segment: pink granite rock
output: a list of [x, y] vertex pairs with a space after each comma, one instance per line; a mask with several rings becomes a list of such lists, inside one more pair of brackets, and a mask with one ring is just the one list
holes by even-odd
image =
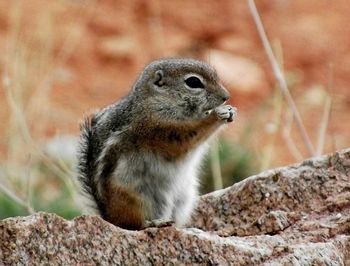
[[151, 228], [141, 231], [127, 231], [114, 226], [95, 216], [82, 216], [69, 221], [50, 213], [37, 213], [31, 216], [11, 218], [0, 221], [0, 265], [36, 265], [41, 264], [58, 265], [241, 265], [350, 265], [350, 149], [338, 152], [333, 155], [310, 159], [298, 165], [271, 170], [249, 178], [229, 188], [203, 196], [190, 224], [185, 228], [181, 229], [173, 227]]

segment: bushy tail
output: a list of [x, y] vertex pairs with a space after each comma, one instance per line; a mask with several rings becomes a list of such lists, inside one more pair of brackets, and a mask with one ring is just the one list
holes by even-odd
[[82, 185], [83, 190], [90, 199], [95, 203], [95, 207], [102, 216], [104, 216], [105, 210], [105, 204], [104, 204], [98, 189], [99, 184], [95, 177], [96, 173], [96, 158], [97, 154], [98, 144], [94, 135], [94, 128], [95, 120], [94, 116], [86, 119], [81, 125], [80, 130], [81, 130], [80, 137], [78, 152], [78, 163], [77, 167], [78, 175], [78, 179]]

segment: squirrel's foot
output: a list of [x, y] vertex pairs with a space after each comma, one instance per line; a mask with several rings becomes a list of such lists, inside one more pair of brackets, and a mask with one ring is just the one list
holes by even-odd
[[237, 114], [237, 108], [229, 105], [221, 105], [214, 109], [215, 112], [217, 116], [220, 120], [224, 120], [227, 122], [232, 122], [236, 116]]
[[172, 220], [168, 219], [154, 219], [156, 220], [146, 221], [145, 220], [145, 224], [144, 228], [152, 227], [156, 227], [158, 228], [172, 226], [176, 223]]

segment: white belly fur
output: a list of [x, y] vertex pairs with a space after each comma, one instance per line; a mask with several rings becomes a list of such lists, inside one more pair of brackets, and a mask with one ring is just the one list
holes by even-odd
[[151, 211], [145, 218], [150, 220], [157, 219], [173, 219], [177, 226], [184, 225], [188, 220], [197, 201], [198, 195], [198, 171], [201, 160], [208, 148], [208, 144], [204, 143], [180, 161], [174, 162], [170, 162], [158, 155], [151, 153], [136, 153], [121, 157], [118, 162], [118, 165], [114, 172], [114, 177], [118, 184], [133, 191], [141, 195], [146, 202], [150, 202]]

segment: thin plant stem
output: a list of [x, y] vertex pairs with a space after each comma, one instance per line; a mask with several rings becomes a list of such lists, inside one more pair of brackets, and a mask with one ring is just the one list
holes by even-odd
[[327, 94], [326, 101], [324, 107], [323, 113], [322, 120], [320, 124], [319, 134], [318, 138], [317, 149], [317, 155], [321, 155], [322, 154], [324, 149], [326, 136], [328, 124], [329, 124], [330, 113], [332, 105], [332, 98], [328, 95]]
[[28, 213], [33, 214], [35, 213], [35, 211], [28, 202], [18, 195], [11, 189], [6, 186], [0, 182], [0, 190], [4, 192], [4, 194], [5, 194], [12, 199], [18, 204], [24, 207], [28, 212]]
[[320, 125], [317, 147], [317, 155], [321, 155], [323, 152], [325, 144], [327, 129], [329, 124], [332, 107], [333, 97], [333, 65], [331, 64], [329, 65], [328, 84], [328, 94], [326, 98], [323, 113], [322, 119]]
[[219, 148], [218, 141], [216, 141], [212, 144], [210, 153], [211, 161], [211, 166], [213, 181], [214, 186], [214, 190], [218, 190], [223, 188], [223, 182], [222, 178], [220, 162], [219, 153]]
[[293, 120], [293, 116], [290, 111], [289, 109], [286, 116], [286, 122], [284, 123], [284, 127], [282, 131], [282, 136], [285, 140], [287, 147], [292, 155], [295, 159], [297, 161], [301, 161], [303, 158], [302, 154], [301, 154], [292, 138], [290, 137], [291, 133], [290, 133]]
[[273, 72], [279, 84], [280, 89], [281, 89], [287, 103], [292, 111], [294, 117], [299, 131], [302, 137], [307, 149], [310, 156], [314, 156], [315, 152], [313, 146], [307, 133], [303, 123], [299, 112], [289, 91], [287, 83], [283, 74], [273, 53], [271, 46], [267, 37], [262, 23], [254, 1], [255, 0], [248, 0], [248, 4], [255, 23], [260, 37], [269, 60], [272, 67]]

